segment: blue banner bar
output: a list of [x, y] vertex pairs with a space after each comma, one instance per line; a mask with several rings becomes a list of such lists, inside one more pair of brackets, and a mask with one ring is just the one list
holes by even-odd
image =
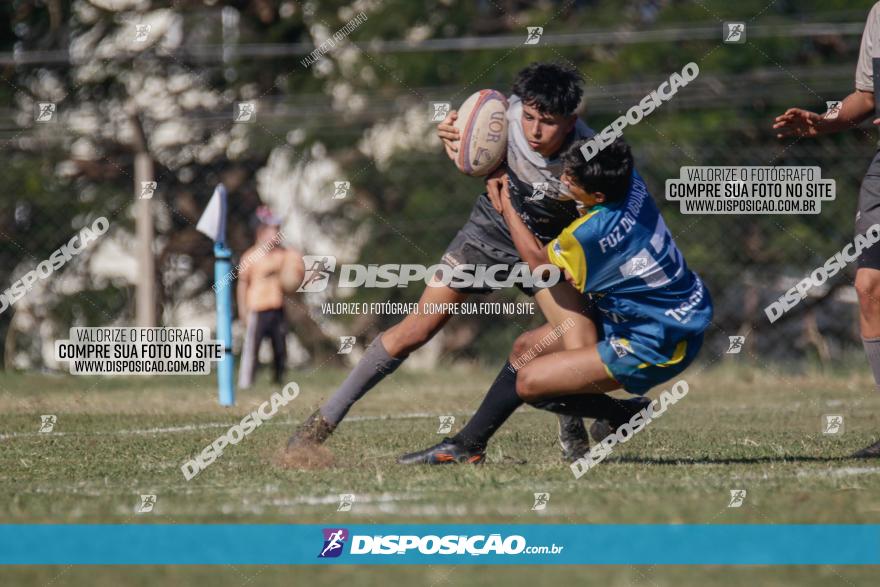
[[27, 565], [110, 564], [145, 565], [186, 565], [411, 564], [542, 564], [663, 565], [880, 565], [880, 525], [443, 525], [288, 525], [186, 524], [101, 525], [35, 524], [29, 525], [0, 525], [0, 564]]

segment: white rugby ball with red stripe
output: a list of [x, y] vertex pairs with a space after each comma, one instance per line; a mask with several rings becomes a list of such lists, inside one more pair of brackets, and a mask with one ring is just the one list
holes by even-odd
[[455, 162], [459, 170], [470, 176], [484, 176], [494, 171], [506, 156], [508, 127], [506, 115], [508, 103], [504, 95], [497, 91], [488, 89], [476, 92], [465, 101], [458, 111], [458, 116], [454, 124], [460, 134], [459, 150]]

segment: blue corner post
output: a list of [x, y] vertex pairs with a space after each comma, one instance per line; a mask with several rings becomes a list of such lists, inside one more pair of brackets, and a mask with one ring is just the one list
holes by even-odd
[[232, 270], [231, 261], [232, 252], [225, 244], [227, 212], [227, 190], [221, 182], [215, 189], [215, 196], [218, 196], [219, 209], [217, 213], [214, 238], [216, 306], [217, 330], [217, 336], [224, 349], [224, 354], [217, 367], [219, 403], [223, 406], [232, 406], [235, 402], [235, 393], [233, 380], [234, 364], [234, 358], [232, 352], [232, 298], [233, 280], [229, 278]]
[[215, 266], [215, 284], [218, 284], [216, 293], [217, 325], [217, 336], [224, 349], [224, 354], [218, 365], [218, 381], [219, 403], [223, 406], [232, 406], [235, 402], [235, 393], [233, 381], [234, 359], [232, 352], [232, 295], [233, 281], [227, 278], [231, 270], [231, 252], [221, 241], [214, 244]]

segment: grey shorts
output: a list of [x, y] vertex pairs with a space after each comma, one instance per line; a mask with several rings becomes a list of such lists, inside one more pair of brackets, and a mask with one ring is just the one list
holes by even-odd
[[[875, 155], [862, 182], [859, 197], [858, 211], [856, 216], [855, 227], [857, 234], [864, 234], [873, 224], [880, 224], [880, 150]], [[877, 243], [862, 251], [858, 259], [858, 267], [875, 269], [880, 270], [880, 243]]]
[[[441, 262], [452, 267], [463, 264], [488, 266], [499, 264], [506, 265], [512, 269], [514, 265], [522, 262], [516, 249], [508, 228], [498, 212], [493, 208], [487, 195], [483, 194], [477, 200], [467, 222], [451, 241], [442, 257]], [[490, 293], [497, 290], [490, 287], [458, 287], [451, 285], [449, 286], [463, 293]], [[511, 269], [499, 272], [495, 276], [500, 281], [506, 280]], [[518, 284], [518, 288], [528, 295], [533, 296], [535, 290]]]

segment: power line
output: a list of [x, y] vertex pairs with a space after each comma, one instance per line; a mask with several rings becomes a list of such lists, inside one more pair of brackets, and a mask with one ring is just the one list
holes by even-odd
[[[541, 36], [540, 43], [532, 47], [567, 47], [599, 45], [625, 45], [702, 40], [722, 40], [721, 24], [713, 26], [685, 27], [651, 30], [596, 31], [573, 33], [548, 33]], [[459, 37], [418, 41], [394, 40], [380, 40], [352, 44], [370, 54], [448, 51], [478, 51], [508, 49], [524, 45], [524, 34], [484, 37]], [[232, 59], [267, 59], [307, 55], [317, 48], [310, 43], [256, 43], [238, 45], [231, 48], [220, 44], [196, 45], [171, 52], [156, 52], [156, 56], [184, 60], [188, 59], [201, 62], [222, 62]], [[747, 31], [748, 39], [788, 37], [793, 38], [824, 36], [860, 36], [864, 29], [864, 22], [841, 23], [803, 23], [791, 25], [749, 25]], [[67, 50], [24, 51], [0, 52], [0, 65], [77, 64], [80, 60], [73, 60]], [[132, 52], [122, 52], [108, 60], [124, 61], [141, 54]]]
[[[792, 67], [784, 71], [773, 67], [732, 74], [716, 74], [704, 72], [671, 102], [663, 106], [663, 111], [684, 111], [750, 108], [760, 103], [766, 106], [785, 104], [793, 100], [807, 108], [825, 108], [815, 94], [803, 92], [803, 84], [807, 84], [820, 97], [827, 100], [839, 100], [852, 89], [854, 72], [851, 66], [829, 65], [820, 67]], [[362, 125], [393, 116], [420, 104], [409, 91], [391, 95], [381, 92], [364, 94], [365, 106], [361, 111], [342, 113], [333, 107], [325, 94], [298, 94], [271, 96], [260, 101], [260, 120], [310, 126], [321, 125], [323, 134], [361, 133]], [[607, 82], [600, 85], [586, 84], [584, 95], [585, 112], [588, 117], [617, 114], [635, 105], [665, 78], [660, 75], [640, 78], [637, 82]], [[190, 112], [176, 119], [220, 127], [229, 125], [232, 112], [203, 110]], [[0, 126], [0, 137], [27, 132], [11, 123], [20, 111], [14, 108], [0, 108], [0, 119], [10, 122]], [[418, 87], [420, 94], [441, 101], [459, 90], [454, 86]]]

